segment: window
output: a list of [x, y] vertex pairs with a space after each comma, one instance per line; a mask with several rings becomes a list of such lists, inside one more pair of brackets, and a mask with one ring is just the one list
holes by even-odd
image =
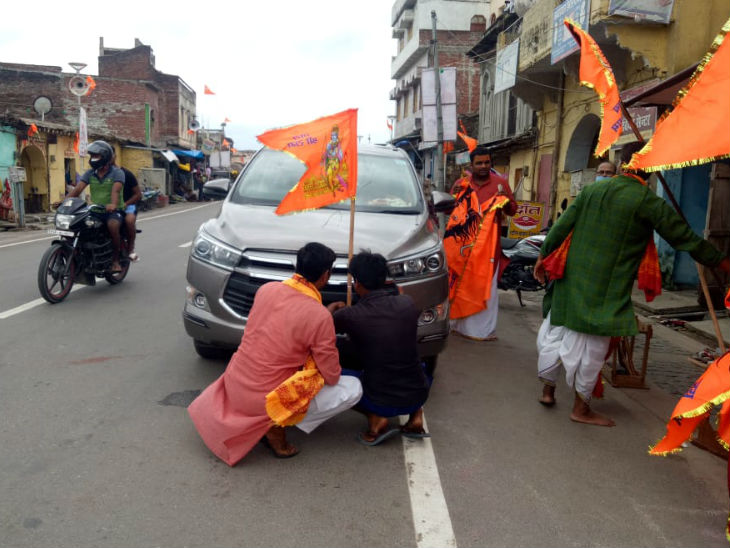
[[486, 18], [481, 15], [475, 15], [471, 18], [470, 25], [470, 32], [484, 32], [486, 29]]
[[396, 120], [399, 121], [401, 120], [401, 101], [402, 100], [398, 99], [396, 101]]
[[408, 116], [409, 112], [409, 99], [410, 89], [407, 89], [404, 94], [403, 107], [403, 117], [405, 118]]
[[421, 86], [417, 85], [414, 87], [413, 98], [413, 112], [415, 113], [419, 110], [420, 87]]

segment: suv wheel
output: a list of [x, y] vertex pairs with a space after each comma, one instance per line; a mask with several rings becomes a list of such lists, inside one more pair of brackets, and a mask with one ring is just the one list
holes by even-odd
[[196, 339], [193, 340], [195, 350], [200, 357], [207, 359], [217, 360], [224, 359], [229, 359], [232, 353], [232, 349], [227, 348], [214, 345], [208, 344]]

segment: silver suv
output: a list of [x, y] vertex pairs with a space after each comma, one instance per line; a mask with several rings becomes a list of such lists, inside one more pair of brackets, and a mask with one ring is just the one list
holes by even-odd
[[[294, 272], [297, 250], [311, 240], [330, 246], [337, 255], [332, 275], [322, 293], [324, 304], [346, 298], [347, 267], [350, 215], [348, 202], [334, 204], [325, 208], [279, 217], [273, 212], [286, 192], [291, 189], [305, 171], [303, 164], [286, 153], [263, 148], [255, 155], [236, 180], [223, 203], [219, 215], [201, 225], [192, 245], [187, 270], [188, 287], [183, 316], [186, 332], [193, 338], [196, 351], [204, 358], [220, 358], [239, 345], [257, 289], [266, 282], [289, 278]], [[411, 295], [422, 311], [418, 331], [419, 351], [431, 370], [435, 367], [436, 357], [445, 346], [448, 333], [448, 286], [444, 250], [433, 210], [443, 211], [453, 207], [453, 199], [446, 193], [434, 192], [434, 206], [431, 213], [411, 162], [402, 150], [388, 146], [360, 145], [358, 155], [358, 179], [354, 239], [355, 252], [365, 248], [386, 257], [391, 278], [403, 293]]]

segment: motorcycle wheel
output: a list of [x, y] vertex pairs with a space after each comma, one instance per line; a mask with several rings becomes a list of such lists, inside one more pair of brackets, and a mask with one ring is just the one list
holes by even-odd
[[114, 272], [109, 271], [103, 275], [105, 279], [110, 285], [115, 285], [121, 283], [124, 279], [129, 271], [130, 265], [130, 261], [127, 259], [123, 259], [119, 261], [122, 268], [120, 272]]
[[[52, 304], [58, 303], [65, 299], [70, 292], [74, 282], [75, 268], [72, 258], [72, 251], [68, 247], [61, 244], [56, 243], [47, 249], [43, 256], [39, 265], [37, 279], [39, 291], [44, 299]], [[60, 274], [68, 267], [68, 271], [66, 275]]]

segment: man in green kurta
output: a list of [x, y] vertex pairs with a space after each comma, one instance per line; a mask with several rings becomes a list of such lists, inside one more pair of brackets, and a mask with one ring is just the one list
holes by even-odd
[[[635, 174], [625, 173], [604, 182], [597, 182], [585, 188], [555, 223], [545, 239], [535, 271], [536, 279], [544, 281], [546, 271], [541, 259], [559, 247], [572, 231], [572, 236], [563, 277], [554, 281], [545, 303], [546, 317], [538, 335], [538, 374], [544, 385], [541, 403], [548, 406], [554, 404], [555, 383], [561, 363], [566, 371], [566, 380], [576, 393], [571, 419], [580, 422], [613, 427], [613, 421], [592, 411], [589, 405], [591, 394], [607, 354], [611, 337], [635, 335], [638, 331], [631, 298], [631, 291], [643, 256], [654, 230], [677, 250], [689, 252], [693, 259], [702, 264], [730, 269], [730, 260], [692, 230], [673, 208], [643, 183], [646, 174], [639, 172]], [[635, 147], [631, 146], [622, 149], [622, 163], [627, 163]]]

